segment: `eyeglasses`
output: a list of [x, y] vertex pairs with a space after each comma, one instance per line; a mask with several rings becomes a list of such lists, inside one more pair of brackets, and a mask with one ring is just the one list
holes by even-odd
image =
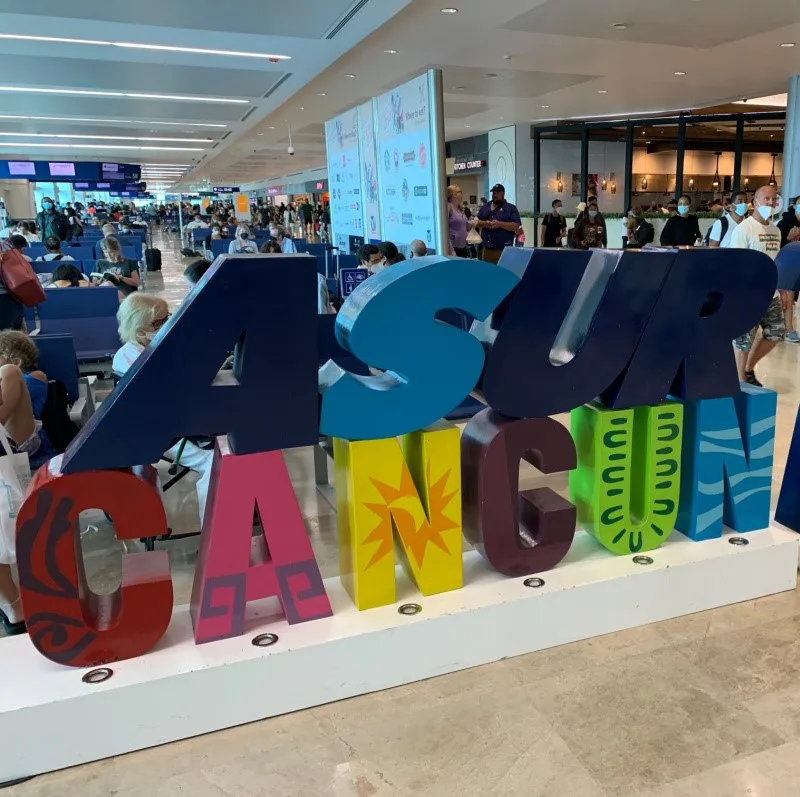
[[171, 317], [171, 313], [168, 313], [167, 316], [162, 319], [158, 319], [153, 321], [152, 325], [155, 330], [159, 330], [169, 319]]

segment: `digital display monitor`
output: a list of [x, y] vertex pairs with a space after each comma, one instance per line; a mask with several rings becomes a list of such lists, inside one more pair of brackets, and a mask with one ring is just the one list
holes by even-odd
[[75, 177], [75, 163], [69, 162], [56, 162], [58, 163], [49, 162], [49, 172], [51, 177]]
[[16, 162], [8, 161], [9, 174], [15, 176], [36, 176], [35, 162]]

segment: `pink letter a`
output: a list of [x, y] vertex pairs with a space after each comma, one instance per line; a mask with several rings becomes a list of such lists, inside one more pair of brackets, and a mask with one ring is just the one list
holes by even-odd
[[[278, 596], [288, 623], [292, 624], [332, 616], [332, 611], [281, 451], [239, 455], [231, 454], [226, 437], [219, 437], [216, 444], [200, 551], [193, 586], [191, 613], [196, 643], [211, 642], [244, 634], [246, 604], [250, 601]], [[254, 507], [259, 510], [264, 536], [252, 537]]]

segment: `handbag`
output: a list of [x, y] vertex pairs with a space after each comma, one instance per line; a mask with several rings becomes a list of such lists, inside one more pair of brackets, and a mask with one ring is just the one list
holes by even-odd
[[28, 307], [32, 307], [46, 300], [46, 294], [37, 275], [30, 263], [19, 250], [11, 248], [0, 253], [0, 276], [5, 287], [19, 302]]
[[0, 424], [0, 444], [5, 452], [5, 456], [0, 456], [0, 564], [13, 564], [16, 560], [15, 534], [16, 530], [16, 518], [31, 479], [28, 453], [13, 453], [6, 430]]

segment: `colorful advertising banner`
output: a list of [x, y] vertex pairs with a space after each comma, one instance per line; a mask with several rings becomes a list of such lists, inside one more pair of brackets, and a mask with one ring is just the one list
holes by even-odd
[[365, 237], [371, 242], [379, 242], [381, 238], [381, 223], [378, 174], [378, 157], [376, 143], [373, 101], [369, 101], [358, 108], [359, 136], [361, 155], [361, 177], [364, 212], [364, 228], [366, 232]]
[[407, 245], [416, 238], [422, 240], [431, 252], [437, 248], [436, 201], [433, 186], [433, 164], [431, 156], [431, 103], [427, 73], [377, 98], [378, 144], [382, 205], [381, 210], [383, 236], [399, 246]]
[[363, 213], [361, 185], [361, 172], [359, 161], [358, 110], [353, 108], [326, 123], [326, 144], [328, 163], [328, 175], [332, 229], [332, 243], [345, 253], [354, 252], [364, 241]]

